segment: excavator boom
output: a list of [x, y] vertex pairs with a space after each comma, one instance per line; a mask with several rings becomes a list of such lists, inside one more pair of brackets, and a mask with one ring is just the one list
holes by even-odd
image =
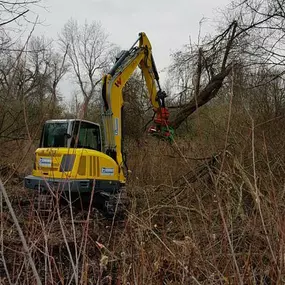
[[155, 113], [154, 120], [154, 125], [150, 127], [149, 132], [152, 134], [158, 134], [163, 137], [171, 140], [173, 133], [168, 119], [169, 117], [169, 113], [165, 105], [166, 93], [161, 90], [158, 73], [152, 53], [152, 47], [145, 33], [140, 33], [138, 39], [128, 51], [123, 51], [113, 67], [103, 78], [102, 98], [103, 100], [103, 110], [102, 114], [104, 126], [105, 144], [106, 153], [110, 155], [119, 165], [123, 165], [122, 150], [122, 115], [124, 103], [122, 93], [122, 89], [137, 67], [141, 68], [146, 84], [150, 102]]

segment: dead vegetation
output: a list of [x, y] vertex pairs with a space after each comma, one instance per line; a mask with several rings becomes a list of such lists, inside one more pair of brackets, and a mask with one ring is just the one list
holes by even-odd
[[[104, 220], [95, 210], [80, 212], [70, 208], [62, 209], [55, 208], [46, 218], [39, 217], [34, 209], [33, 197], [18, 184], [6, 183], [6, 187], [42, 283], [47, 284], [282, 284], [284, 280], [284, 165], [282, 128], [284, 119], [271, 120], [261, 128], [252, 121], [245, 118], [241, 121], [234, 120], [234, 116], [223, 140], [212, 141], [211, 145], [205, 142], [206, 133], [215, 129], [205, 127], [198, 138], [179, 140], [172, 146], [148, 138], [138, 149], [137, 143], [129, 143], [129, 167], [132, 171], [129, 179], [128, 190], [132, 203], [127, 219], [123, 222], [115, 222]], [[2, 197], [1, 210], [1, 284], [30, 284], [34, 278], [13, 220]], [[200, 120], [200, 124], [206, 123], [208, 119]], [[217, 152], [213, 158], [213, 148]]]
[[[51, 116], [65, 117], [74, 115], [81, 109], [76, 98], [73, 114], [67, 114], [60, 102], [57, 86], [62, 77], [71, 71], [66, 59], [73, 60], [66, 44], [60, 57], [47, 48], [45, 39], [28, 39], [24, 49], [11, 49], [12, 41], [6, 34], [1, 43], [2, 60], [0, 64], [0, 177], [4, 185], [0, 193], [0, 284], [218, 284], [285, 284], [284, 238], [285, 161], [284, 96], [284, 55], [278, 51], [283, 41], [284, 1], [247, 1], [237, 1], [229, 11], [226, 23], [216, 37], [196, 45], [191, 45], [173, 55], [172, 75], [175, 80], [171, 82], [177, 87], [179, 93], [172, 92], [169, 101], [178, 133], [172, 145], [143, 136], [140, 131], [151, 116], [142, 95], [144, 91], [137, 77], [131, 79], [125, 91], [125, 98], [130, 104], [126, 120], [128, 124], [126, 148], [128, 155], [128, 165], [131, 172], [128, 179], [128, 193], [131, 198], [131, 205], [126, 220], [122, 222], [105, 220], [93, 207], [80, 211], [68, 204], [63, 207], [56, 205], [44, 217], [38, 213], [33, 195], [22, 187], [22, 178], [31, 171], [34, 153], [42, 121]], [[85, 95], [85, 116], [89, 113], [86, 108], [88, 102], [93, 117], [97, 117], [97, 82], [90, 74], [91, 90], [82, 90]], [[37, 1], [24, 1], [24, 7], [32, 3]], [[6, 23], [10, 19], [2, 19], [2, 25]], [[18, 16], [11, 13], [10, 20]], [[27, 13], [25, 9], [17, 14]]]

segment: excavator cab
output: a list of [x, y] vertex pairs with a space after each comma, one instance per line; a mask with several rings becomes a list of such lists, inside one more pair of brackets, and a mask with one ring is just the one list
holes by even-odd
[[91, 149], [99, 151], [102, 151], [102, 145], [101, 132], [99, 124], [87, 121], [77, 120], [48, 120], [44, 125], [41, 138], [40, 145], [41, 148], [59, 147], [64, 148], [80, 148]]
[[25, 187], [35, 191], [43, 196], [52, 196], [56, 193], [66, 197], [70, 193], [74, 196], [90, 195], [94, 191], [94, 203], [99, 203], [104, 214], [112, 216], [117, 208], [116, 194], [119, 190], [125, 184], [125, 180], [116, 161], [102, 151], [102, 139], [100, 126], [96, 123], [78, 119], [68, 119], [64, 120], [49, 120], [44, 124], [39, 147], [35, 153], [35, 159], [32, 174], [25, 177], [24, 181]]

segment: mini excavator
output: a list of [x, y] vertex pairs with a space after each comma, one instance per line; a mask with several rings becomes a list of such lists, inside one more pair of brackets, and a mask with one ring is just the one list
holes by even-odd
[[37, 194], [47, 196], [59, 192], [68, 196], [72, 194], [87, 195], [94, 194], [93, 199], [98, 208], [103, 211], [106, 216], [112, 217], [123, 214], [128, 203], [126, 193], [127, 168], [123, 149], [124, 143], [123, 121], [124, 105], [122, 89], [138, 66], [142, 71], [148, 92], [150, 102], [154, 111], [153, 124], [147, 131], [151, 134], [170, 141], [173, 139], [173, 131], [169, 122], [169, 112], [165, 104], [166, 93], [161, 90], [158, 73], [152, 53], [152, 48], [150, 42], [145, 33], [140, 33], [139, 37], [129, 50], [121, 52], [111, 70], [102, 77], [102, 109], [103, 135], [99, 124], [84, 120], [78, 119], [49, 120], [44, 123], [39, 147], [35, 153], [35, 160], [32, 175], [25, 176], [24, 183], [26, 188], [34, 190]]

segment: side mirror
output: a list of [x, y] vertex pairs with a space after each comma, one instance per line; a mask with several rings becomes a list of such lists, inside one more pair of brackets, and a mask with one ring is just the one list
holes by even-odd
[[64, 136], [68, 139], [72, 138], [71, 137], [71, 135], [67, 133], [64, 133]]

